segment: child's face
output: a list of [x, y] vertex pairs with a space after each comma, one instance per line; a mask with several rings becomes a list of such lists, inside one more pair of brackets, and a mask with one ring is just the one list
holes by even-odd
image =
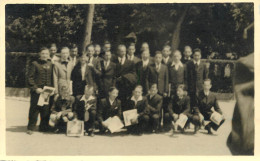
[[183, 97], [184, 93], [183, 89], [179, 88], [177, 88], [177, 92], [176, 90], [177, 94], [178, 97]]
[[81, 56], [80, 61], [80, 62], [82, 65], [86, 64], [86, 63], [88, 59], [88, 57], [86, 56]]
[[184, 53], [185, 57], [190, 57], [192, 54], [191, 48], [187, 47], [184, 49]]
[[118, 56], [122, 58], [123, 57], [126, 55], [126, 48], [125, 47], [122, 47], [118, 48]]
[[69, 49], [65, 48], [67, 49], [62, 49], [61, 52], [61, 59], [63, 60], [67, 60], [69, 56], [70, 52], [69, 54]]
[[155, 57], [155, 61], [157, 64], [161, 63], [162, 59], [162, 55], [160, 54], [156, 54]]
[[93, 89], [86, 89], [84, 93], [86, 98], [90, 97], [93, 93]]
[[129, 46], [128, 50], [128, 54], [131, 55], [133, 55], [135, 52], [135, 46]]
[[113, 91], [109, 92], [109, 95], [110, 99], [114, 100], [115, 99], [118, 97], [118, 90], [114, 89]]
[[57, 48], [53, 46], [53, 47], [50, 48], [50, 52], [51, 54], [55, 54], [57, 52]]
[[204, 81], [204, 82], [203, 86], [204, 90], [209, 91], [210, 90], [212, 86], [210, 81]]
[[158, 91], [156, 87], [152, 87], [150, 90], [150, 95], [155, 95]]
[[101, 47], [99, 46], [95, 46], [95, 54], [99, 55], [101, 51]]
[[94, 47], [90, 46], [90, 48], [89, 46], [87, 50], [87, 54], [90, 58], [91, 57], [93, 56], [95, 52]]
[[104, 56], [104, 58], [107, 62], [108, 61], [111, 59], [111, 52], [106, 52]]
[[162, 53], [165, 58], [169, 56], [171, 52], [171, 51], [169, 47], [165, 47], [162, 51]]
[[150, 55], [148, 51], [144, 51], [142, 54], [142, 59], [147, 60], [148, 59]]
[[74, 57], [78, 55], [78, 48], [75, 48], [71, 49], [71, 56]]
[[40, 59], [43, 60], [47, 61], [47, 60], [50, 56], [49, 50], [45, 49], [47, 50], [43, 50], [38, 54], [40, 55]]
[[111, 49], [111, 44], [105, 44], [104, 47], [104, 51], [110, 51]]
[[181, 56], [180, 52], [174, 52], [173, 59], [175, 62], [179, 62], [181, 60]]
[[135, 98], [139, 98], [142, 94], [142, 90], [140, 88], [136, 88], [133, 93], [133, 94]]
[[67, 98], [69, 96], [69, 92], [67, 91], [63, 91], [60, 93], [63, 98]]
[[142, 44], [141, 51], [144, 51], [149, 50], [149, 47], [147, 43], [143, 43], [145, 44]]
[[193, 56], [193, 58], [195, 61], [199, 61], [201, 58], [201, 53], [199, 52], [195, 52]]

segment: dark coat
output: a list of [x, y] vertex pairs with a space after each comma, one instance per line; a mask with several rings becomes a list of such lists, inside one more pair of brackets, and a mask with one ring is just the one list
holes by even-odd
[[94, 56], [92, 61], [93, 67], [90, 67], [92, 71], [93, 85], [96, 91], [98, 89], [101, 72], [101, 67], [99, 59], [95, 57]]
[[147, 95], [148, 107], [149, 113], [152, 114], [158, 114], [159, 116], [162, 107], [163, 101], [163, 97], [158, 94], [154, 95], [151, 99], [150, 96], [151, 95]]
[[109, 65], [108, 66], [106, 70], [104, 66], [104, 62], [102, 59], [101, 64], [101, 71], [100, 82], [99, 91], [100, 91], [99, 93], [103, 99], [106, 96], [110, 87], [115, 86], [115, 80], [116, 68], [116, 64], [110, 61]]
[[143, 88], [143, 93], [146, 94], [147, 94], [149, 89], [148, 82], [148, 65], [149, 67], [152, 63], [153, 64], [152, 60], [150, 59], [148, 64], [147, 67], [144, 68], [143, 65], [143, 61], [138, 62], [136, 65], [136, 70], [137, 80], [137, 84], [141, 85]]
[[92, 85], [92, 86], [94, 85], [94, 81], [92, 76], [93, 76], [91, 68], [86, 65], [85, 75], [84, 78], [85, 76], [85, 81], [82, 81], [81, 65], [79, 62], [74, 68], [71, 75], [71, 79], [73, 82], [72, 86], [73, 88], [73, 95], [75, 96], [79, 95], [83, 95], [84, 93], [85, 85]]
[[104, 121], [110, 117], [117, 116], [121, 119], [122, 119], [122, 118], [121, 101], [119, 99], [115, 99], [115, 100], [112, 105], [110, 104], [109, 99], [108, 97], [106, 98], [101, 99], [97, 112], [98, 112], [98, 116], [97, 114], [98, 120], [99, 122], [103, 122]]
[[201, 90], [203, 89], [203, 83], [204, 79], [208, 78], [208, 70], [205, 64], [201, 61], [197, 69], [193, 61], [188, 61], [186, 65], [187, 69], [187, 81], [188, 89], [189, 93], [197, 93]]
[[179, 66], [178, 70], [176, 70], [174, 66], [169, 65], [168, 67], [169, 73], [169, 82], [171, 85], [171, 94], [175, 95], [176, 93], [176, 89], [178, 85], [182, 84], [187, 85], [187, 80], [186, 76], [187, 76], [186, 66], [184, 63], [183, 66]]
[[189, 115], [190, 111], [190, 100], [189, 96], [183, 96], [183, 98], [181, 99], [177, 96], [175, 96], [170, 102], [168, 106], [168, 108], [170, 115], [173, 115], [173, 113], [178, 114], [178, 115], [182, 113], [186, 115]]
[[36, 92], [34, 91], [38, 88], [42, 88], [45, 86], [49, 86], [53, 87], [53, 64], [49, 61], [43, 61], [39, 59], [37, 60], [32, 62], [32, 63], [29, 69], [28, 76], [28, 85], [29, 85], [32, 92]]
[[141, 116], [145, 114], [149, 114], [148, 106], [148, 102], [146, 97], [145, 96], [141, 96], [144, 98], [142, 100], [138, 101], [136, 105], [135, 104], [135, 103], [132, 99], [131, 101], [131, 97], [127, 99], [127, 101], [126, 106], [127, 106], [126, 110], [128, 110], [137, 109], [137, 113]]
[[162, 59], [162, 64], [166, 65], [167, 66], [171, 65], [173, 60], [172, 59], [170, 56], [167, 62], [164, 62], [164, 59]]
[[158, 73], [156, 70], [156, 66], [155, 64], [151, 64], [153, 65], [149, 66], [148, 71], [148, 84], [149, 88], [150, 88], [152, 84], [157, 84], [159, 94], [168, 93], [169, 85], [168, 71], [168, 67], [162, 64], [161, 65], [160, 70]]
[[205, 95], [205, 94], [203, 90], [198, 93], [196, 101], [196, 105], [195, 112], [199, 112], [203, 115], [206, 120], [208, 120], [213, 112], [211, 110], [212, 106], [213, 107], [215, 111], [221, 114], [222, 114], [222, 112], [218, 104], [217, 100], [216, 95], [211, 92], [210, 91], [208, 96]]
[[135, 65], [139, 62], [142, 60], [136, 56], [135, 55], [133, 60], [128, 59], [128, 55], [127, 58], [127, 59], [133, 62], [134, 62]]
[[193, 59], [189, 58], [191, 59], [188, 59], [183, 56], [181, 60], [183, 64], [185, 64]]
[[[85, 95], [78, 95], [75, 100], [76, 100], [74, 105], [74, 109], [73, 109], [76, 113], [77, 116], [79, 120], [84, 120], [84, 115], [86, 111], [85, 104], [86, 106], [85, 101], [82, 100], [81, 102], [81, 98]], [[92, 106], [87, 110], [89, 111], [98, 109], [97, 108], [97, 100], [95, 96], [94, 99], [92, 99], [86, 102]]]

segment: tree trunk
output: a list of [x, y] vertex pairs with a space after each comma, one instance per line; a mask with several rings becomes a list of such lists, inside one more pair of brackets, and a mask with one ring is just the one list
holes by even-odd
[[91, 42], [91, 37], [92, 29], [93, 21], [95, 6], [94, 4], [89, 4], [87, 17], [86, 20], [86, 25], [84, 37], [84, 41], [82, 47], [82, 53], [86, 52], [85, 51], [86, 46], [90, 44]]
[[180, 42], [180, 36], [181, 26], [183, 22], [185, 17], [188, 10], [188, 6], [185, 6], [185, 7], [181, 14], [180, 18], [179, 18], [174, 30], [172, 36], [172, 43], [171, 48], [172, 46], [172, 51], [174, 51], [178, 49]]

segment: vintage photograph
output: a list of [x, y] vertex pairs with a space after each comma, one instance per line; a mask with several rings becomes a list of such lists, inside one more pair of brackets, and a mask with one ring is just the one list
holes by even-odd
[[254, 18], [254, 2], [248, 3], [164, 3], [76, 4], [5, 4], [5, 94], [6, 128], [6, 156], [175, 156], [179, 155], [186, 156], [211, 156], [254, 155], [255, 144], [254, 101]]

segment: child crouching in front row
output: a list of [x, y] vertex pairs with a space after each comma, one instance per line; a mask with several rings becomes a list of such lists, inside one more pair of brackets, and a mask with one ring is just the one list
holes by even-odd
[[69, 94], [69, 88], [66, 86], [62, 86], [60, 89], [60, 95], [58, 95], [54, 98], [54, 102], [51, 108], [51, 112], [49, 124], [52, 127], [54, 127], [55, 132], [61, 131], [65, 131], [66, 129], [66, 123], [69, 121], [75, 119], [73, 111], [72, 113], [72, 108], [75, 101], [75, 98]]
[[192, 122], [195, 126], [194, 132], [195, 134], [198, 130], [199, 126], [199, 116], [195, 114], [192, 114], [190, 108], [190, 99], [188, 95], [187, 94], [185, 86], [182, 84], [177, 86], [176, 93], [173, 98], [169, 104], [168, 109], [169, 113], [166, 113], [165, 116], [165, 120], [167, 124], [171, 124], [172, 121], [173, 123], [173, 130], [175, 131], [179, 129], [182, 131], [180, 132], [184, 132], [185, 128], [186, 125], [190, 122]]

